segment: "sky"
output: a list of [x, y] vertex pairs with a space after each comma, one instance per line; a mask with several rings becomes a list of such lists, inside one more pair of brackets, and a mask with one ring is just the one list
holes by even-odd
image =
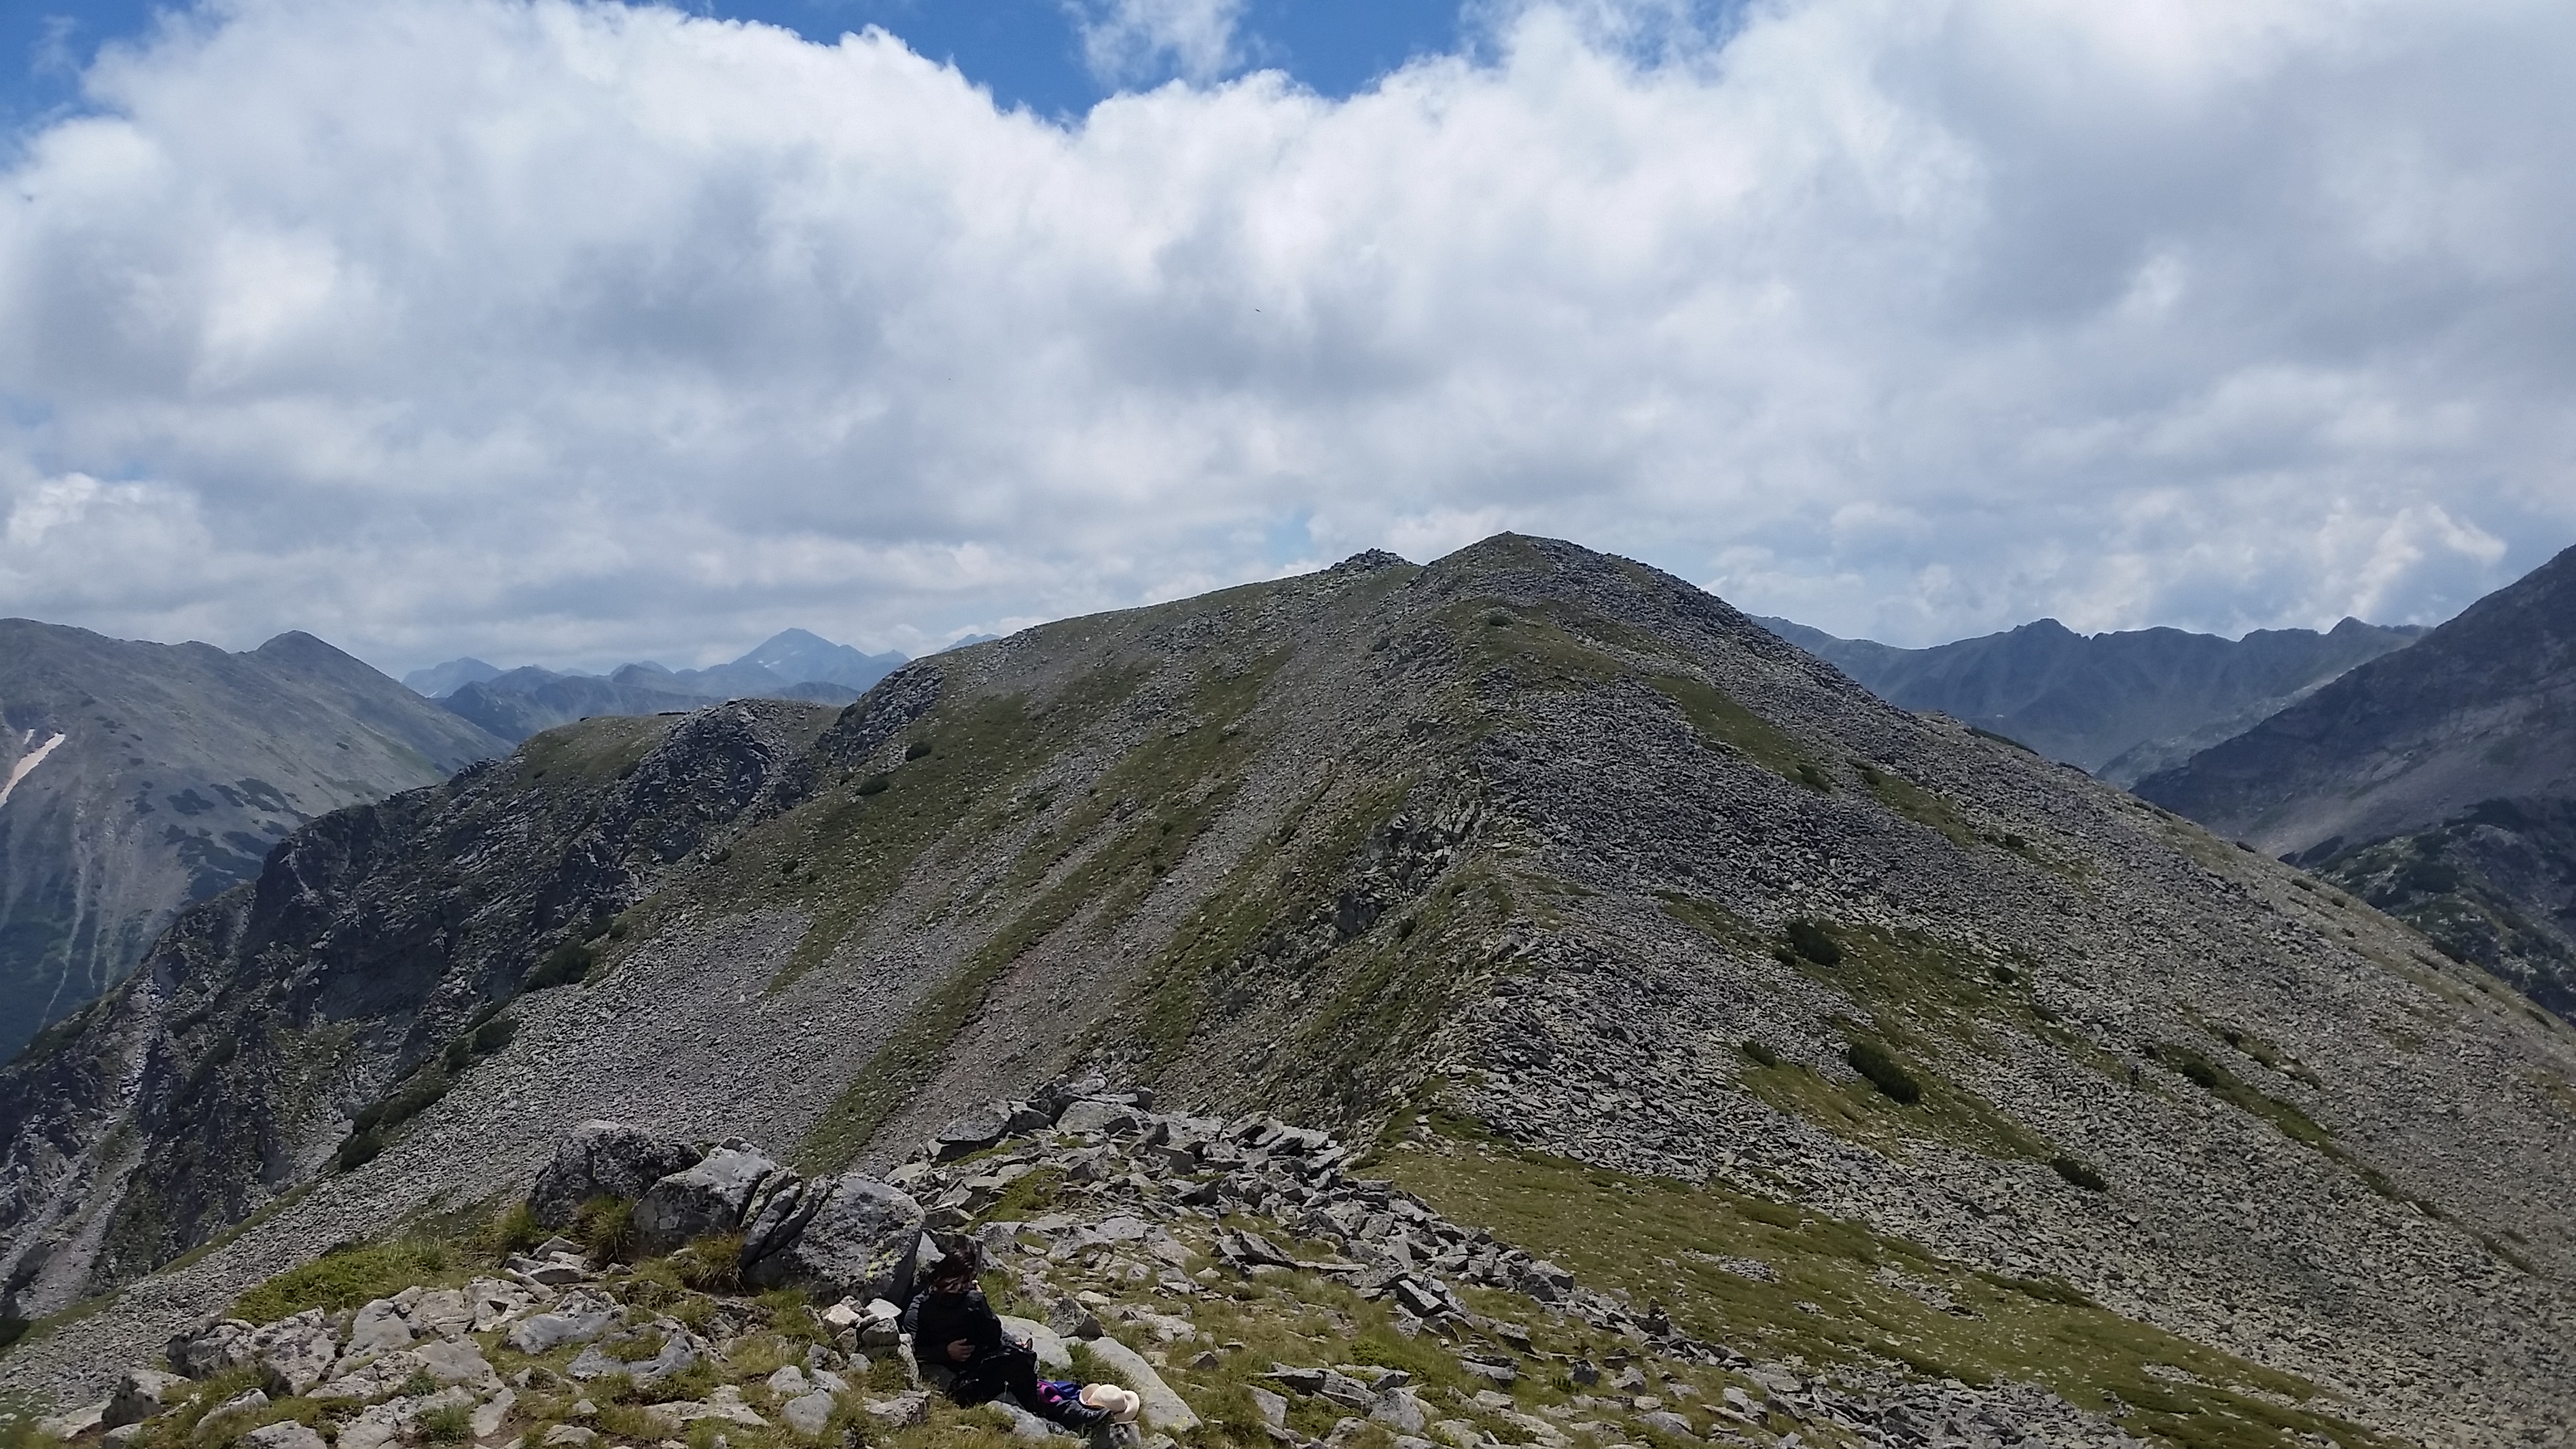
[[783, 626], [917, 654], [953, 638], [1319, 567], [1371, 546], [1425, 560], [1504, 528], [1564, 537], [1661, 566], [1752, 611], [1914, 646], [2053, 616], [2080, 630], [2436, 622], [2576, 541], [2576, 9], [2558, 0], [1380, 0], [755, 0], [666, 8], [541, 0], [21, 0], [0, 32], [0, 613], [237, 648], [302, 627], [395, 672], [460, 654], [573, 667], [728, 659]]

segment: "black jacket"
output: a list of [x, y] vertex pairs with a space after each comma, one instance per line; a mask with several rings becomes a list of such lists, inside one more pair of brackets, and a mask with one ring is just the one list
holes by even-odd
[[949, 1344], [962, 1339], [974, 1345], [977, 1358], [1002, 1346], [1005, 1337], [1000, 1320], [980, 1290], [944, 1294], [925, 1288], [914, 1296], [902, 1316], [902, 1326], [912, 1337], [919, 1362], [953, 1367], [945, 1352]]

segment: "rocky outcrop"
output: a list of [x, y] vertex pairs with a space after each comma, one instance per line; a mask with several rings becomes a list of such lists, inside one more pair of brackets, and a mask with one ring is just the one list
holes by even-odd
[[632, 1201], [644, 1196], [657, 1181], [697, 1166], [703, 1154], [694, 1146], [675, 1137], [622, 1123], [595, 1121], [582, 1124], [564, 1139], [528, 1194], [528, 1205], [537, 1222], [553, 1229], [570, 1225], [581, 1206], [596, 1196]]
[[827, 715], [809, 706], [745, 702], [685, 718], [607, 719], [535, 742], [514, 762], [471, 769], [444, 786], [323, 817], [272, 852], [258, 879], [185, 912], [130, 979], [84, 1014], [75, 1032], [0, 1069], [0, 1283], [14, 1312], [33, 1316], [136, 1277], [244, 1217], [297, 1181], [371, 1156], [384, 1134], [435, 1102], [508, 1040], [518, 1021], [500, 1010], [532, 985], [569, 984], [615, 944], [612, 921], [685, 863], [734, 834]]

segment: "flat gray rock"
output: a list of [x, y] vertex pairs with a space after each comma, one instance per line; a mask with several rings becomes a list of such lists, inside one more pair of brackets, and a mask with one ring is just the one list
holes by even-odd
[[1092, 1356], [1112, 1376], [1136, 1392], [1142, 1399], [1141, 1421], [1150, 1428], [1183, 1434], [1200, 1426], [1200, 1419], [1182, 1398], [1165, 1383], [1148, 1360], [1118, 1340], [1104, 1335], [1088, 1344]]

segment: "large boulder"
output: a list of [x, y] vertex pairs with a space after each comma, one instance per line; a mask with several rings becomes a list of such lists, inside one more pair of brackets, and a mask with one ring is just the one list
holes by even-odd
[[650, 1257], [665, 1254], [701, 1236], [731, 1232], [742, 1226], [744, 1213], [763, 1183], [779, 1171], [778, 1164], [737, 1142], [718, 1147], [699, 1162], [656, 1180], [637, 1202], [632, 1217], [638, 1251]]
[[126, 1370], [113, 1391], [101, 1418], [106, 1428], [113, 1429], [152, 1417], [178, 1401], [189, 1389], [190, 1381], [181, 1375], [143, 1367], [134, 1367]]
[[703, 1156], [693, 1145], [668, 1135], [621, 1123], [593, 1121], [581, 1124], [558, 1145], [554, 1160], [541, 1170], [527, 1200], [532, 1213], [541, 1224], [554, 1229], [569, 1225], [583, 1203], [600, 1196], [631, 1200], [640, 1198], [659, 1180], [694, 1166]]
[[805, 1183], [804, 1198], [822, 1198], [810, 1207], [801, 1231], [747, 1266], [746, 1276], [760, 1287], [800, 1286], [826, 1296], [904, 1302], [911, 1292], [915, 1255], [922, 1236], [925, 1215], [920, 1204], [897, 1188], [861, 1173], [851, 1173], [825, 1183]]

